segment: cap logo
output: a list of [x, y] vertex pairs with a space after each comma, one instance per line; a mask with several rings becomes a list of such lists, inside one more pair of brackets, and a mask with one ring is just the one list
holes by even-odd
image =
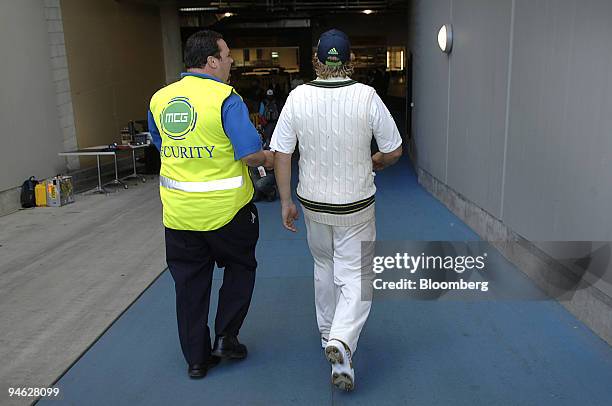
[[333, 55], [338, 55], [338, 53], [336, 49], [335, 48], [335, 47], [331, 49], [328, 52], [328, 54]]

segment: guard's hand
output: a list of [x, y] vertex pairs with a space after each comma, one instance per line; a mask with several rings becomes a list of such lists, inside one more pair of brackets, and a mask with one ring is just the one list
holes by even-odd
[[294, 232], [298, 232], [294, 222], [298, 217], [298, 211], [296, 205], [291, 201], [287, 202], [281, 202], [282, 214], [282, 222], [284, 227], [288, 230]]
[[380, 152], [376, 152], [372, 157], [372, 167], [374, 171], [379, 171], [385, 168], [383, 157], [383, 154]]
[[265, 160], [263, 166], [267, 169], [274, 169], [274, 152], [273, 152], [269, 150], [263, 150], [264, 156], [265, 156]]

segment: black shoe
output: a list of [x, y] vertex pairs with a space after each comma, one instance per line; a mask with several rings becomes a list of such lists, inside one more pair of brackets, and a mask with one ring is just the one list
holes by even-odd
[[188, 370], [188, 374], [190, 378], [196, 379], [200, 379], [206, 376], [208, 370], [216, 366], [221, 362], [221, 358], [212, 355], [209, 359], [207, 364], [197, 364], [189, 365]]
[[221, 362], [221, 358], [211, 355], [208, 362], [208, 368], [209, 370], [216, 366]]
[[247, 355], [247, 349], [245, 345], [240, 343], [235, 335], [227, 335], [225, 336], [216, 336], [214, 346], [211, 355], [214, 357], [225, 359], [244, 359]]
[[203, 364], [192, 364], [194, 365], [189, 365], [188, 370], [188, 374], [190, 378], [195, 379], [201, 379], [205, 377], [207, 373], [208, 368], [207, 365]]

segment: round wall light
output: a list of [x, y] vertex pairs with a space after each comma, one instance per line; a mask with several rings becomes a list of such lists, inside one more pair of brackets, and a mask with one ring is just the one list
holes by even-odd
[[452, 26], [449, 24], [444, 24], [439, 30], [437, 40], [438, 40], [438, 44], [442, 52], [446, 53], [450, 53], [452, 48], [453, 43]]

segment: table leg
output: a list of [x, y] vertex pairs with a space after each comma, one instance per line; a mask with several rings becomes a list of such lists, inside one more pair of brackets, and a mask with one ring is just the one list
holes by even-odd
[[[133, 165], [134, 172], [133, 175], [134, 177], [139, 178], [139, 177], [136, 170], [135, 150], [136, 149], [132, 149]], [[146, 177], [142, 176], [143, 177], [140, 177], [141, 180], [144, 184], [146, 181]]]
[[136, 170], [135, 152], [135, 149], [132, 149], [131, 152], [132, 152], [133, 164], [133, 176], [137, 178], [138, 176]]
[[101, 180], [101, 175], [100, 160], [100, 156], [96, 154], [97, 164], [98, 186], [94, 191], [93, 193], [107, 194], [105, 193], [107, 193], [105, 189], [103, 188]]
[[115, 178], [112, 182], [111, 180], [111, 184], [116, 185], [121, 185], [125, 188], [123, 189], [128, 189], [128, 185], [120, 180], [118, 177], [118, 170], [117, 155], [116, 153], [112, 156], [114, 156], [115, 174]]
[[133, 178], [140, 179], [144, 184], [146, 181], [146, 177], [138, 175], [136, 167], [135, 152], [135, 148], [130, 149], [132, 153], [133, 167], [133, 173], [121, 179], [123, 179], [123, 180], [131, 178]]

